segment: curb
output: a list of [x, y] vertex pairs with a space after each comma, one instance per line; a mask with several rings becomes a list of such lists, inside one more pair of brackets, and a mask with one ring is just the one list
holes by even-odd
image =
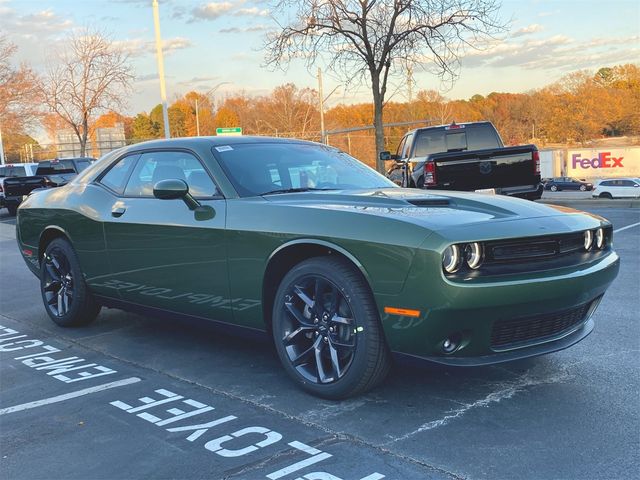
[[578, 200], [558, 199], [540, 199], [535, 202], [546, 204], [556, 205], [577, 208], [591, 208], [595, 207], [600, 208], [640, 208], [640, 199], [582, 199]]

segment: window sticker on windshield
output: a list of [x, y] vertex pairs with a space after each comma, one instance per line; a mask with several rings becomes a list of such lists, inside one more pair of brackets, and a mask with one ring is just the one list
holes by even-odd
[[234, 149], [230, 146], [226, 145], [224, 146], [218, 146], [214, 148], [219, 152], [221, 152], [230, 151]]

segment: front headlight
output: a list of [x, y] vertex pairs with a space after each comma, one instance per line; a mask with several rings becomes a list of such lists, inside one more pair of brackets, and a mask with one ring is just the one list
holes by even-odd
[[587, 252], [588, 251], [592, 248], [593, 242], [593, 232], [590, 230], [588, 230], [584, 232], [584, 248]]
[[601, 227], [596, 230], [595, 239], [595, 243], [597, 248], [602, 250], [605, 246], [605, 238], [604, 231]]
[[456, 272], [459, 268], [461, 263], [460, 248], [456, 245], [452, 245], [447, 247], [443, 253], [443, 257], [442, 261], [443, 269], [448, 273], [452, 273]]
[[477, 242], [473, 242], [465, 246], [465, 257], [467, 264], [471, 269], [475, 269], [479, 268], [482, 261], [482, 248], [481, 244]]

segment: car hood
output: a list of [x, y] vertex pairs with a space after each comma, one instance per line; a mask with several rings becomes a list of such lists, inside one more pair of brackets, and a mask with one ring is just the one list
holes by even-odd
[[475, 227], [518, 221], [519, 224], [527, 223], [536, 230], [546, 230], [537, 234], [558, 233], [583, 228], [590, 228], [606, 220], [600, 217], [562, 206], [549, 205], [506, 196], [464, 192], [442, 191], [432, 193], [424, 190], [397, 188], [341, 191], [318, 191], [264, 196], [267, 201], [302, 208], [331, 210], [378, 216], [419, 225], [437, 231], [451, 231], [462, 228]]

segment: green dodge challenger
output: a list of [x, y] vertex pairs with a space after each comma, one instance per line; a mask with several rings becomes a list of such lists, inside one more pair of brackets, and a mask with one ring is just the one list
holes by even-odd
[[403, 189], [336, 148], [308, 142], [260, 137], [206, 137], [145, 142], [108, 153], [65, 187], [35, 192], [19, 207], [16, 232], [20, 250], [29, 268], [39, 277], [45, 310], [60, 326], [80, 326], [93, 321], [103, 306], [174, 318], [200, 318], [240, 330], [269, 332], [286, 372], [305, 390], [326, 398], [343, 398], [366, 391], [384, 380], [393, 355], [418, 358], [449, 365], [470, 366], [508, 361], [561, 350], [585, 338], [595, 326], [591, 317], [619, 269], [619, 258], [612, 248], [612, 226], [606, 219], [565, 208], [548, 206], [514, 198], [470, 193]]

